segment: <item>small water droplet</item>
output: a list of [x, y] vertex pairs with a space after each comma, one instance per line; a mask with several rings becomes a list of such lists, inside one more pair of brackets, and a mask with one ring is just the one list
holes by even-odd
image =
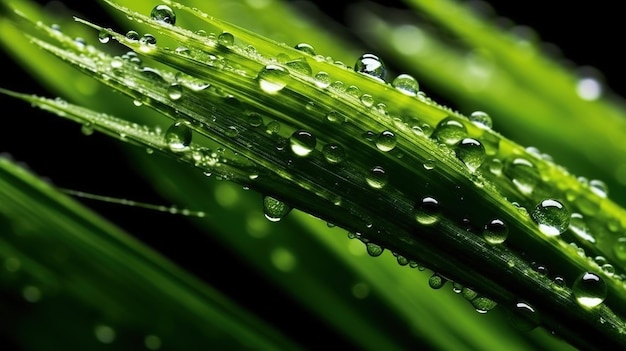
[[467, 136], [467, 130], [464, 124], [458, 120], [452, 117], [446, 117], [438, 123], [437, 127], [434, 130], [431, 135], [431, 138], [433, 138], [440, 142], [450, 146], [456, 144], [460, 141]]
[[433, 274], [432, 274], [428, 281], [430, 288], [435, 289], [439, 289], [443, 287], [446, 281], [446, 279], [440, 275], [436, 273], [435, 273]]
[[491, 129], [492, 127], [492, 120], [490, 116], [486, 113], [482, 111], [475, 111], [470, 114], [469, 118], [471, 122], [480, 127], [483, 128]]
[[156, 45], [157, 41], [156, 37], [154, 35], [147, 33], [146, 33], [139, 39], [140, 43], [147, 46], [152, 46]]
[[362, 96], [361, 94], [360, 100], [363, 105], [367, 107], [372, 107], [374, 103], [374, 99], [372, 95], [368, 94], [363, 94]]
[[484, 314], [485, 313], [496, 307], [497, 303], [494, 301], [490, 299], [483, 296], [481, 296], [474, 298], [471, 302], [471, 303], [478, 313]]
[[265, 92], [269, 94], [276, 94], [286, 87], [289, 76], [289, 72], [287, 70], [280, 66], [272, 64], [269, 64], [262, 69], [258, 74], [258, 82], [261, 89]]
[[283, 218], [290, 212], [292, 208], [284, 202], [270, 196], [264, 196], [263, 201], [263, 209], [265, 217], [269, 220], [273, 222], [278, 222]]
[[538, 312], [531, 305], [523, 301], [519, 301], [521, 302], [517, 302], [512, 310], [508, 310], [509, 321], [515, 329], [524, 332], [528, 332], [534, 329], [538, 326], [540, 321]]
[[255, 112], [252, 112], [247, 115], [248, 122], [250, 126], [254, 127], [258, 127], [262, 125], [263, 123], [263, 119], [261, 115]]
[[581, 239], [587, 241], [591, 243], [595, 243], [596, 241], [594, 237], [591, 233], [582, 214], [578, 213], [572, 213], [570, 217], [570, 225], [569, 227], [574, 234]]
[[392, 82], [392, 86], [404, 94], [410, 96], [416, 96], [419, 90], [419, 84], [417, 80], [410, 75], [406, 74], [399, 74]]
[[304, 58], [297, 58], [299, 59], [289, 61], [284, 64], [290, 69], [290, 70], [298, 72], [306, 75], [309, 76], [312, 74], [312, 68]]
[[192, 139], [192, 131], [189, 127], [185, 121], [177, 121], [168, 128], [165, 133], [165, 143], [169, 146], [170, 150], [176, 152], [187, 151]]
[[485, 148], [478, 140], [470, 138], [465, 138], [460, 141], [457, 145], [455, 150], [457, 158], [458, 158], [464, 163], [471, 173], [474, 173], [482, 164], [485, 158]]
[[478, 293], [474, 290], [470, 288], [466, 287], [463, 287], [461, 290], [461, 296], [465, 299], [469, 301], [471, 301], [477, 297], [478, 295]]
[[381, 255], [384, 251], [384, 249], [382, 246], [369, 242], [370, 243], [366, 243], [366, 249], [368, 254], [373, 257], [377, 257]]
[[602, 198], [607, 198], [608, 194], [608, 187], [606, 183], [602, 181], [597, 179], [594, 179], [589, 181], [589, 186], [592, 192]]
[[172, 83], [168, 88], [167, 93], [170, 99], [175, 100], [179, 100], [182, 96], [182, 85], [178, 83]]
[[345, 158], [345, 153], [344, 148], [336, 144], [329, 143], [324, 145], [322, 152], [326, 160], [327, 161], [332, 164], [337, 164], [342, 162]]
[[519, 157], [515, 157], [504, 162], [503, 172], [523, 195], [528, 195], [532, 193], [540, 178], [538, 170], [533, 163], [525, 158]]
[[312, 56], [316, 56], [316, 54], [314, 48], [310, 44], [304, 43], [300, 43], [296, 45], [295, 48], [296, 49], [307, 54]]
[[331, 110], [326, 116], [326, 120], [332, 123], [340, 123], [345, 121], [345, 118], [338, 112], [334, 110]]
[[153, 20], [167, 24], [174, 25], [176, 21], [176, 14], [169, 6], [162, 4], [155, 6], [152, 10], [150, 15]]
[[573, 282], [572, 291], [577, 301], [582, 307], [589, 308], [596, 307], [604, 301], [607, 295], [607, 286], [604, 280], [599, 276], [594, 273], [588, 272], [584, 272]]
[[326, 88], [329, 87], [332, 81], [331, 77], [327, 72], [321, 71], [315, 75], [315, 83], [318, 87], [322, 88]]
[[298, 130], [293, 133], [289, 139], [290, 143], [291, 151], [298, 156], [304, 157], [309, 155], [315, 148], [317, 142], [315, 136], [311, 133], [307, 131], [303, 130]]
[[379, 166], [374, 166], [376, 167], [371, 168], [368, 175], [367, 174], [366, 180], [369, 186], [375, 189], [380, 189], [382, 188], [387, 184], [388, 176], [385, 171], [383, 167]]
[[375, 55], [370, 53], [366, 53], [361, 56], [356, 62], [354, 67], [354, 71], [368, 75], [376, 79], [384, 82], [386, 74], [386, 70], [385, 66], [383, 62], [380, 58]]
[[217, 40], [218, 43], [224, 46], [229, 47], [234, 45], [235, 39], [233, 34], [225, 31], [218, 35]]
[[104, 44], [108, 43], [111, 39], [112, 37], [109, 31], [103, 29], [99, 32], [98, 37], [99, 42]]
[[570, 220], [570, 213], [562, 203], [554, 199], [547, 199], [540, 202], [530, 213], [531, 218], [538, 224], [540, 231], [546, 235], [551, 236], [559, 235], [569, 228]]
[[501, 244], [507, 239], [508, 235], [508, 228], [502, 220], [498, 219], [494, 219], [485, 225], [483, 232], [483, 236], [488, 243], [493, 244]]
[[384, 152], [386, 152], [390, 151], [394, 149], [397, 143], [396, 135], [392, 132], [387, 130], [382, 132], [381, 132], [376, 139], [376, 145], [378, 149]]
[[129, 40], [134, 41], [138, 41], [140, 38], [140, 36], [138, 32], [133, 30], [129, 30], [126, 34], [126, 38]]
[[93, 134], [95, 130], [94, 127], [93, 123], [89, 122], [85, 122], [81, 127], [81, 130], [82, 134], [88, 136]]
[[439, 220], [440, 212], [440, 205], [438, 201], [433, 197], [427, 196], [417, 203], [415, 207], [415, 217], [417, 222], [424, 225], [430, 225], [435, 223]]

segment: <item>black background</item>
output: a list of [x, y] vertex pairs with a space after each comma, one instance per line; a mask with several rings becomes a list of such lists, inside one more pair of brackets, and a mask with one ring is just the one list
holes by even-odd
[[[0, 127], [0, 152], [8, 152], [18, 161], [23, 161], [35, 172], [62, 187], [159, 204], [169, 204], [167, 200], [159, 197], [128, 162], [119, 156], [118, 144], [107, 137], [96, 134], [86, 137], [80, 133], [78, 125], [64, 121], [3, 96], [0, 99], [3, 120], [18, 119], [18, 123], [5, 123], [9, 128]], [[318, 340], [334, 338], [336, 348], [343, 346], [341, 337], [309, 317], [310, 328], [301, 328], [300, 323], [293, 323], [294, 316], [306, 316], [307, 312], [299, 310], [296, 304], [285, 309], [284, 313], [273, 308], [275, 302], [285, 306], [291, 300], [263, 281], [261, 277], [251, 275], [249, 267], [228, 256], [227, 250], [216, 249], [220, 246], [205, 235], [201, 235], [182, 218], [135, 208], [83, 200], [86, 204], [132, 233], [148, 233], [175, 227], [180, 229], [175, 237], [147, 235], [141, 239], [232, 297], [239, 299], [253, 311], [272, 318], [277, 326], [296, 335], [304, 344], [313, 345]], [[594, 67], [603, 72], [607, 87], [620, 95], [625, 96], [623, 40], [624, 20], [619, 2], [604, 1], [584, 2], [584, 6], [576, 5], [560, 5], [556, 2], [526, 1], [491, 1], [494, 12], [518, 24], [534, 28], [543, 40], [557, 45], [565, 57], [577, 65]], [[0, 87], [30, 93], [50, 95], [31, 79], [26, 71], [2, 54], [3, 72]], [[230, 279], [234, 276], [245, 277], [246, 285], [255, 286], [269, 299], [267, 304], [258, 304], [246, 299], [235, 282]], [[317, 2], [318, 7], [339, 21], [346, 21], [344, 8], [358, 2], [332, 2]], [[68, 6], [89, 18], [103, 16], [100, 6], [91, 1], [67, 2]], [[78, 159], [64, 155], [65, 150], [77, 147], [82, 148], [87, 157]], [[206, 267], [223, 266], [225, 258], [228, 263], [228, 274], [216, 274]], [[25, 142], [25, 135], [33, 139], [33, 132], [40, 141], [40, 146]], [[402, 2], [388, 1], [384, 5], [403, 8]], [[444, 96], [438, 97], [434, 90], [430, 95], [442, 103], [448, 103]], [[25, 130], [15, 126], [31, 126], [36, 124], [38, 128]], [[206, 254], [206, 247], [213, 247], [211, 256]]]

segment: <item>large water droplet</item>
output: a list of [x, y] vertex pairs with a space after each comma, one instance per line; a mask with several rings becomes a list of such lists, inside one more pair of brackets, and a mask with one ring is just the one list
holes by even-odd
[[590, 272], [584, 272], [573, 282], [572, 290], [577, 302], [582, 306], [586, 308], [592, 308], [597, 306], [603, 302], [607, 295], [607, 286], [604, 280], [599, 276]]
[[538, 170], [533, 163], [525, 158], [519, 157], [515, 157], [504, 162], [503, 172], [511, 181], [522, 194], [528, 195], [532, 193], [540, 178]]
[[183, 93], [182, 89], [182, 85], [178, 83], [172, 83], [168, 88], [167, 93], [170, 99], [175, 100], [177, 100], [181, 98]]
[[486, 128], [491, 129], [492, 127], [492, 120], [490, 116], [486, 113], [482, 111], [475, 111], [470, 114], [469, 118], [471, 122], [478, 126], [482, 128]]
[[478, 140], [470, 138], [465, 138], [458, 143], [456, 147], [456, 156], [464, 163], [471, 173], [474, 173], [482, 164], [485, 159], [485, 148]]
[[270, 196], [264, 196], [263, 201], [263, 209], [265, 217], [269, 220], [273, 222], [278, 222], [283, 218], [290, 212], [292, 208], [284, 202]]
[[435, 139], [441, 143], [448, 145], [455, 145], [467, 136], [467, 130], [464, 124], [458, 120], [452, 117], [447, 117], [440, 121], [435, 129], [431, 135], [431, 137]]
[[328, 162], [332, 164], [337, 164], [342, 162], [345, 158], [345, 153], [344, 149], [340, 145], [329, 143], [330, 144], [325, 144], [322, 150], [323, 155]]
[[151, 18], [156, 21], [161, 22], [172, 25], [174, 25], [176, 21], [176, 15], [174, 11], [168, 6], [163, 4], [161, 4], [154, 7], [151, 12]]
[[446, 279], [440, 275], [436, 273], [434, 273], [429, 279], [428, 283], [429, 285], [432, 289], [439, 289], [443, 287], [446, 281]]
[[367, 174], [366, 180], [369, 186], [375, 189], [380, 189], [382, 188], [387, 184], [388, 176], [385, 171], [383, 167], [379, 166], [374, 166], [376, 167], [371, 168], [368, 175]]
[[312, 74], [312, 69], [308, 62], [307, 62], [305, 58], [299, 58], [294, 60], [293, 60], [286, 62], [285, 61], [285, 66], [287, 66], [290, 70], [298, 72], [306, 75], [309, 76]]
[[538, 224], [540, 231], [546, 235], [551, 236], [559, 235], [568, 229], [570, 221], [570, 213], [561, 202], [553, 199], [547, 199], [542, 201], [531, 211], [530, 215], [534, 221]]
[[169, 147], [171, 151], [177, 152], [186, 151], [191, 143], [192, 137], [192, 130], [190, 129], [185, 121], [177, 121], [170, 126], [166, 131], [165, 136], [165, 142]]
[[291, 136], [289, 140], [291, 149], [295, 155], [303, 157], [307, 156], [315, 149], [316, 143], [316, 137], [311, 133], [307, 131], [303, 130], [296, 130]]
[[365, 74], [384, 82], [386, 75], [386, 68], [383, 62], [380, 58], [375, 55], [370, 53], [366, 53], [361, 56], [356, 62], [353, 69], [357, 72]]
[[410, 75], [406, 74], [399, 74], [392, 82], [392, 86], [404, 94], [410, 96], [416, 96], [419, 90], [419, 84], [415, 78]]
[[260, 88], [265, 92], [269, 94], [276, 94], [282, 90], [287, 84], [289, 76], [289, 72], [284, 68], [280, 66], [272, 64], [266, 66], [259, 72], [257, 77]]
[[367, 252], [370, 256], [375, 257], [379, 256], [384, 252], [384, 248], [382, 246], [369, 242], [370, 243], [366, 243], [366, 248]]
[[395, 134], [392, 132], [387, 130], [379, 134], [376, 140], [376, 145], [379, 150], [386, 152], [390, 151], [395, 148], [397, 142]]
[[434, 224], [439, 220], [440, 212], [440, 206], [438, 200], [432, 197], [427, 196], [417, 203], [415, 207], [415, 217], [417, 222], [421, 224], [428, 225]]
[[483, 232], [483, 236], [486, 241], [491, 244], [501, 244], [507, 239], [508, 235], [508, 228], [502, 220], [498, 219], [494, 219], [485, 225]]
[[593, 179], [589, 181], [589, 186], [592, 192], [602, 198], [606, 198], [608, 195], [608, 187], [606, 183], [600, 180], [596, 179]]
[[217, 40], [218, 43], [224, 46], [229, 47], [234, 45], [235, 39], [233, 34], [225, 31], [218, 35]]

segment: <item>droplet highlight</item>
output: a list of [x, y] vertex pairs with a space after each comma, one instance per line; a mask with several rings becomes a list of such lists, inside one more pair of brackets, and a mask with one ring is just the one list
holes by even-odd
[[366, 181], [369, 186], [375, 189], [381, 189], [387, 184], [388, 176], [385, 171], [383, 167], [379, 166], [374, 166], [376, 167], [371, 168], [367, 176], [366, 177]]
[[541, 232], [548, 236], [554, 236], [559, 235], [568, 229], [570, 222], [570, 213], [562, 203], [554, 199], [547, 199], [542, 201], [531, 211], [530, 216], [538, 225]]
[[305, 157], [309, 155], [315, 148], [317, 143], [316, 138], [313, 134], [307, 131], [303, 130], [296, 130], [291, 136], [289, 140], [291, 149], [294, 154], [301, 157]]
[[486, 241], [491, 244], [499, 244], [504, 243], [508, 236], [508, 228], [506, 224], [502, 220], [498, 219], [493, 219], [484, 226], [483, 236]]
[[533, 163], [525, 158], [519, 157], [515, 157], [508, 160], [504, 163], [502, 172], [504, 173], [521, 193], [525, 195], [531, 195], [540, 179], [539, 172]]
[[425, 225], [431, 225], [435, 223], [439, 220], [440, 214], [440, 205], [437, 199], [433, 197], [428, 196], [423, 198], [416, 204], [415, 209], [415, 218], [418, 223]]
[[384, 152], [386, 152], [390, 151], [394, 149], [397, 143], [396, 135], [392, 132], [387, 130], [382, 132], [378, 135], [378, 136], [375, 143], [378, 149]]
[[584, 272], [573, 282], [572, 291], [578, 304], [586, 308], [593, 308], [601, 304], [606, 299], [607, 293], [607, 286], [605, 281], [601, 277], [594, 273], [588, 272]]

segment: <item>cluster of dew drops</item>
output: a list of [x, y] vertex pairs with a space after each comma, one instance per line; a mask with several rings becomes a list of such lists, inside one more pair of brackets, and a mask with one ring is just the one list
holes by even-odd
[[[441, 120], [434, 129], [425, 123], [416, 123], [409, 127], [418, 134], [429, 136], [444, 146], [453, 147], [455, 155], [473, 175], [487, 158], [486, 148], [479, 140], [467, 137], [468, 133], [464, 122], [457, 118], [449, 117]], [[571, 227], [570, 223], [582, 223], [582, 214], [571, 213], [559, 199], [548, 198], [541, 201], [528, 213], [543, 234], [550, 237], [557, 237]], [[496, 176], [505, 175], [522, 194], [530, 195], [542, 177], [532, 159], [522, 156], [515, 156], [503, 161], [496, 158], [491, 159], [487, 169]], [[588, 309], [602, 304], [607, 294], [607, 285], [597, 273], [583, 272], [573, 283], [572, 290], [577, 302]], [[360, 100], [363, 105], [379, 112], [387, 113], [384, 104], [375, 105], [372, 95], [362, 94], [356, 86], [345, 87], [341, 81], [333, 81], [327, 72], [318, 72], [314, 76], [317, 87], [335, 89]], [[288, 71], [280, 65], [268, 64], [258, 74], [258, 82], [260, 89], [269, 94], [277, 94], [287, 86]], [[386, 84], [387, 70], [382, 60], [374, 54], [365, 53], [356, 60], [353, 70]], [[165, 133], [165, 138], [172, 151], [185, 151], [191, 143], [192, 133], [185, 121], [178, 121], [171, 125]], [[431, 225], [437, 223], [441, 206], [436, 198], [427, 195], [415, 205], [415, 220], [422, 225]], [[297, 157], [307, 157], [317, 148], [317, 141], [314, 134], [305, 130], [295, 130], [289, 138], [290, 149]], [[418, 81], [411, 74], [398, 74], [390, 84], [403, 94], [433, 103], [420, 89]], [[488, 244], [499, 245], [506, 241], [508, 234], [507, 223], [495, 217], [483, 226], [483, 237]], [[278, 222], [290, 212], [291, 206], [270, 196], [265, 196], [263, 202], [264, 214], [269, 221]], [[397, 142], [395, 132], [386, 130], [378, 134], [370, 132], [363, 136], [373, 142], [381, 152], [389, 152], [395, 149]], [[382, 166], [374, 165], [365, 180], [372, 189], [383, 189], [387, 183], [388, 174]], [[176, 13], [168, 5], [156, 5], [151, 12], [151, 19], [172, 25], [176, 22]], [[340, 145], [330, 143], [323, 146], [322, 152], [326, 160], [333, 165], [345, 160], [345, 152]], [[482, 312], [489, 311], [490, 299], [480, 298], [469, 289], [454, 285], [453, 290], [466, 296], [475, 305], [485, 305], [477, 311]], [[468, 116], [469, 121], [480, 128], [492, 129], [492, 118], [484, 111], [475, 111]], [[154, 45], [157, 39], [148, 33], [141, 38], [137, 32], [128, 31], [127, 38], [138, 40], [147, 45]], [[322, 58], [309, 44], [301, 43], [294, 47], [299, 50], [318, 59], [332, 62], [332, 58]], [[586, 183], [594, 192], [602, 197], [607, 195], [606, 185], [597, 179]], [[447, 280], [436, 273], [430, 277], [429, 284], [434, 290], [440, 288]], [[367, 252], [372, 256], [379, 256], [385, 249], [373, 243], [366, 242]], [[234, 35], [224, 32], [218, 38], [220, 43], [228, 46], [234, 43]], [[175, 82], [169, 90], [171, 99], [179, 99], [182, 94], [181, 87]], [[343, 120], [335, 110], [325, 114], [329, 122], [337, 122]], [[517, 309], [523, 313], [535, 312], [531, 305], [520, 302]], [[396, 255], [400, 264], [415, 267], [420, 265]], [[434, 169], [436, 160], [428, 160], [423, 163], [426, 170]], [[302, 62], [295, 62], [294, 68], [305, 72], [311, 68], [303, 67]], [[101, 33], [100, 41], [104, 43], [110, 39], [105, 33]], [[550, 159], [549, 155], [537, 154], [539, 158]], [[268, 124], [268, 130], [276, 127], [273, 121]], [[334, 63], [349, 68], [339, 61]], [[351, 239], [359, 235], [350, 233]]]

